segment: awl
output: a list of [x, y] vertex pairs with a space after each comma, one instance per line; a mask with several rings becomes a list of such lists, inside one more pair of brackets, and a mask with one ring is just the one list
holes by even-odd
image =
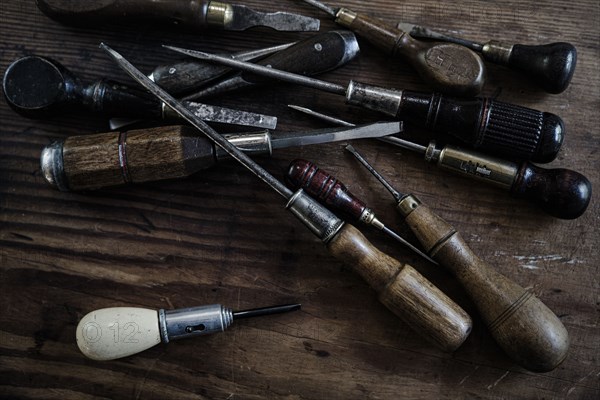
[[[43, 176], [50, 185], [62, 191], [72, 191], [94, 189], [117, 185], [186, 177], [201, 170], [211, 167], [229, 156], [195, 129], [185, 126], [170, 126], [150, 129], [103, 133], [90, 135], [72, 136], [63, 141], [54, 142], [43, 149], [40, 161]], [[376, 137], [381, 137], [401, 132], [402, 124], [398, 122], [378, 123], [352, 128], [327, 129], [272, 135], [267, 131], [251, 133], [223, 135], [228, 141], [250, 155], [270, 155], [273, 149]]]
[[189, 28], [203, 30], [213, 28], [219, 28], [232, 31], [241, 31], [255, 27], [266, 27], [280, 31], [319, 31], [320, 20], [286, 12], [263, 13], [255, 11], [243, 5], [231, 4], [214, 1], [198, 0], [114, 0], [92, 1], [70, 0], [36, 0], [39, 9], [51, 18], [64, 23], [74, 24], [105, 23], [121, 20], [146, 20]]

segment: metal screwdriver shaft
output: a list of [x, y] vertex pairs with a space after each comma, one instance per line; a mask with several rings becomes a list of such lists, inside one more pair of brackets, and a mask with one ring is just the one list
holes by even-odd
[[267, 307], [236, 311], [233, 311], [233, 320], [237, 320], [242, 319], [258, 317], [283, 313], [299, 310], [301, 309], [301, 304], [288, 304], [286, 305], [282, 305]]

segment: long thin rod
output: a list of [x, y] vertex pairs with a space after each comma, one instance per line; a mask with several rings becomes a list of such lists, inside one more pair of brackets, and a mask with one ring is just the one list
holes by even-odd
[[267, 307], [258, 308], [246, 310], [236, 311], [233, 312], [233, 318], [234, 320], [270, 315], [284, 313], [299, 310], [301, 309], [301, 304], [289, 304], [285, 305], [282, 305]]
[[336, 17], [337, 12], [335, 9], [315, 0], [301, 0], [306, 3], [311, 5], [329, 14], [334, 17]]
[[188, 109], [182, 104], [157, 85], [118, 53], [102, 42], [99, 46], [108, 53], [122, 69], [151, 93], [162, 101], [176, 112], [183, 118], [205, 135], [225, 151], [233, 158], [242, 164], [286, 199], [290, 199], [293, 194], [286, 186], [274, 177], [252, 160], [213, 129], [197, 117]]
[[322, 90], [334, 94], [345, 96], [346, 92], [346, 87], [297, 74], [278, 70], [260, 65], [250, 63], [236, 60], [230, 58], [208, 53], [171, 46], [163, 45], [167, 49], [195, 58], [207, 61], [211, 61], [260, 75], [265, 76], [287, 82]]
[[393, 195], [398, 203], [405, 195], [399, 192], [390, 185], [369, 163], [368, 161], [349, 144], [345, 149], [354, 155], [356, 159], [368, 169], [383, 185], [389, 192]]
[[401, 243], [408, 248], [422, 257], [435, 265], [439, 265], [439, 263], [431, 258], [416, 247], [409, 242], [394, 231], [390, 229], [385, 225], [382, 230], [391, 237]]

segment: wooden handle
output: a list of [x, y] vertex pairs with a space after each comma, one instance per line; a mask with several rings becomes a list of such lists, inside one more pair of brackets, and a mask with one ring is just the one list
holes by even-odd
[[36, 2], [40, 10], [49, 17], [63, 23], [78, 25], [91, 22], [104, 23], [109, 23], [115, 20], [124, 18], [153, 20], [159, 22], [167, 22], [181, 26], [204, 28], [208, 26], [206, 18], [209, 1], [195, 0], [178, 1], [170, 0], [154, 0], [150, 1], [144, 0], [37, 0]]
[[[496, 341], [505, 352], [516, 362], [527, 369], [537, 372], [545, 372], [553, 370], [565, 359], [569, 345], [568, 334], [564, 326], [555, 314], [528, 290], [523, 288], [494, 270], [475, 255], [462, 238], [451, 226], [426, 207], [413, 201], [408, 208], [409, 212], [406, 221], [423, 245], [430, 256], [453, 272], [472, 298]], [[399, 204], [401, 211], [403, 205], [415, 198], [410, 196]]]
[[380, 301], [394, 313], [415, 330], [446, 351], [454, 351], [463, 343], [471, 330], [472, 322], [468, 314], [443, 293], [409, 265], [403, 264], [378, 250], [353, 226], [345, 224], [338, 234], [329, 242], [328, 249], [334, 256], [354, 268], [378, 293]]
[[339, 13], [336, 21], [352, 30], [373, 44], [389, 54], [403, 56], [427, 83], [433, 86], [436, 90], [462, 96], [474, 96], [480, 93], [485, 81], [485, 68], [482, 60], [477, 54], [465, 47], [449, 43], [425, 42], [415, 40], [407, 33], [392, 26], [388, 26], [380, 20], [365, 15], [353, 13], [343, 9]]
[[63, 144], [62, 161], [68, 189], [75, 190], [95, 189], [128, 183], [134, 183], [184, 177], [216, 163], [214, 148], [208, 140], [198, 135], [196, 131], [190, 127], [174, 126], [124, 132], [112, 132], [81, 136], [68, 137]]

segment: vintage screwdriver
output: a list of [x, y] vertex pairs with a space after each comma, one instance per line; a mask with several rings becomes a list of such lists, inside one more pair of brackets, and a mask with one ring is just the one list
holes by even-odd
[[134, 307], [116, 307], [100, 309], [90, 312], [81, 319], [76, 329], [76, 341], [81, 352], [90, 359], [105, 361], [126, 357], [146, 350], [162, 342], [166, 344], [173, 340], [206, 335], [225, 331], [235, 320], [283, 313], [300, 310], [301, 304], [290, 304], [239, 311], [234, 311], [219, 304], [201, 306], [168, 310], [156, 310]]
[[[286, 49], [269, 56], [257, 62], [258, 64], [308, 76], [316, 75], [339, 68], [355, 58], [359, 53], [359, 46], [354, 34], [349, 31], [331, 31], [310, 37]], [[193, 100], [218, 95], [253, 86], [270, 82], [270, 80], [251, 74], [240, 72], [234, 75], [186, 96], [184, 100]]]
[[391, 229], [378, 219], [372, 209], [368, 208], [366, 204], [353, 194], [348, 189], [344, 184], [325, 171], [319, 168], [312, 162], [300, 159], [291, 162], [285, 176], [285, 180], [289, 187], [294, 190], [303, 189], [311, 196], [327, 206], [334, 207], [347, 214], [358, 221], [382, 231], [425, 259], [437, 265], [436, 261], [432, 259], [405, 239]]
[[[37, 118], [75, 112], [81, 108], [111, 116], [118, 116], [135, 118], [168, 119], [179, 118], [170, 109], [145, 92], [137, 89], [130, 88], [112, 81], [100, 80], [88, 85], [83, 85], [78, 78], [58, 62], [47, 58], [36, 56], [27, 56], [14, 61], [5, 72], [3, 82], [4, 95], [9, 105], [18, 113], [31, 118]], [[186, 106], [193, 110], [203, 120], [228, 124], [273, 129], [277, 126], [277, 117], [186, 101]]]
[[263, 13], [255, 11], [242, 5], [203, 0], [111, 0], [93, 1], [71, 0], [36, 0], [37, 7], [49, 17], [63, 23], [72, 24], [106, 23], [118, 20], [128, 21], [137, 19], [169, 24], [190, 29], [201, 30], [216, 28], [233, 31], [241, 31], [254, 27], [266, 27], [279, 31], [318, 31], [320, 26], [320, 20], [286, 12]]
[[576, 48], [571, 43], [560, 42], [537, 46], [518, 44], [513, 44], [492, 40], [485, 43], [479, 43], [443, 34], [422, 26], [406, 23], [398, 23], [397, 28], [410, 33], [411, 37], [430, 39], [449, 42], [465, 46], [472, 50], [480, 53], [486, 61], [505, 66], [518, 71], [532, 79], [548, 93], [557, 94], [566, 90], [570, 83], [576, 68], [577, 56]]
[[474, 254], [457, 231], [423, 204], [414, 195], [399, 193], [349, 144], [346, 149], [354, 155], [392, 194], [397, 203], [397, 211], [402, 215], [429, 255], [451, 271], [461, 283], [474, 302], [493, 336], [502, 349], [516, 362], [525, 368], [537, 372], [546, 372], [555, 369], [566, 357], [569, 346], [568, 333], [559, 318], [532, 293], [530, 289], [525, 289], [496, 271]]
[[[582, 215], [586, 210], [591, 199], [592, 189], [591, 182], [583, 175], [575, 171], [561, 168], [555, 169], [547, 169], [537, 166], [525, 161], [520, 164], [451, 145], [440, 147], [433, 140], [426, 147], [394, 136], [379, 138], [380, 140], [424, 155], [427, 162], [435, 163], [440, 168], [499, 187], [510, 192], [511, 196], [518, 198], [525, 198], [535, 203], [548, 214], [561, 219], [575, 219]], [[342, 126], [355, 126], [350, 123], [315, 111], [304, 107], [289, 105], [293, 109]]]
[[317, 89], [346, 97], [346, 103], [374, 110], [395, 117], [405, 119], [438, 133], [448, 133], [475, 148], [510, 158], [540, 162], [549, 162], [555, 159], [562, 144], [564, 136], [564, 125], [562, 119], [556, 115], [497, 101], [490, 98], [449, 98], [442, 95], [384, 88], [351, 81], [347, 87], [284, 71], [222, 57], [212, 54], [169, 46], [163, 46], [174, 51], [204, 60], [216, 62], [276, 79]]
[[463, 343], [471, 329], [471, 319], [462, 309], [409, 265], [401, 263], [378, 250], [354, 227], [344, 222], [301, 190], [294, 193], [283, 184], [198, 118], [179, 102], [155, 84], [120, 55], [106, 45], [101, 44], [119, 66], [141, 85], [182, 116], [191, 124], [288, 201], [286, 207], [314, 234], [324, 242], [332, 255], [350, 265], [378, 292], [380, 301], [410, 326], [445, 351], [453, 351]]
[[[197, 130], [186, 126], [168, 126], [155, 128], [120, 132], [110, 132], [90, 135], [72, 136], [63, 141], [55, 141], [42, 150], [40, 161], [42, 175], [50, 185], [62, 191], [73, 191], [95, 189], [117, 185], [186, 177], [192, 174], [215, 165], [227, 155]], [[371, 124], [354, 128], [323, 129], [304, 132], [293, 132], [273, 137], [269, 131], [224, 135], [228, 141], [249, 154], [257, 155], [264, 154], [270, 155], [273, 149], [307, 145], [390, 135], [401, 131], [401, 122]]]
[[316, 7], [334, 17], [336, 23], [355, 32], [375, 46], [387, 53], [394, 56], [402, 56], [419, 74], [423, 80], [441, 92], [462, 96], [474, 96], [481, 92], [485, 79], [485, 67], [480, 57], [468, 48], [450, 43], [428, 43], [415, 40], [405, 32], [382, 21], [350, 10], [342, 7], [335, 9], [315, 0], [302, 0]]

